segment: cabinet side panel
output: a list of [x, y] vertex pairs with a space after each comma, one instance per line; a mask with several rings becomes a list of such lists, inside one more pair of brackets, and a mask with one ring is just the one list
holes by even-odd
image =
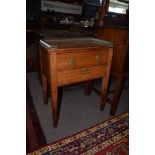
[[48, 80], [49, 78], [49, 63], [48, 60], [49, 62], [48, 55], [48, 51], [44, 48], [41, 46], [40, 47], [40, 63], [42, 72], [47, 78]]

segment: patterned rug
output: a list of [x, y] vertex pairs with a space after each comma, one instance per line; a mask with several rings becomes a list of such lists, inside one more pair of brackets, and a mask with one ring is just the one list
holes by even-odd
[[71, 136], [58, 141], [41, 148], [29, 154], [30, 155], [128, 155], [129, 153], [129, 115], [127, 111], [126, 113], [125, 113], [114, 118], [106, 121], [102, 123]]
[[33, 100], [30, 92], [28, 81], [26, 81], [26, 152], [31, 152], [37, 149], [46, 144], [47, 144], [39, 121], [35, 108], [33, 104]]

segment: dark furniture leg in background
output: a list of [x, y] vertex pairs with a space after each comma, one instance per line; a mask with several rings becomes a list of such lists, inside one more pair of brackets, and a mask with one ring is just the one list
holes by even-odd
[[87, 81], [86, 84], [85, 91], [85, 95], [90, 95], [91, 94], [91, 90], [92, 82], [91, 81]]
[[110, 115], [114, 116], [116, 112], [118, 104], [119, 104], [120, 99], [123, 86], [124, 82], [124, 78], [122, 77], [116, 77], [115, 79], [116, 83], [115, 84], [114, 93], [112, 98], [111, 103]]
[[[113, 91], [108, 91], [108, 93], [113, 93], [113, 95], [112, 99], [109, 99], [107, 96], [107, 99], [106, 99], [109, 104], [111, 105], [110, 114], [112, 116], [113, 116], [117, 113], [116, 112], [120, 99], [123, 88], [123, 87], [125, 80], [128, 76], [129, 75], [113, 74], [112, 75], [113, 79], [114, 77], [115, 83], [115, 87]], [[90, 91], [93, 91], [100, 96], [101, 96], [101, 91], [100, 91], [96, 88], [95, 87], [93, 84], [93, 81], [88, 81], [87, 83], [86, 81], [85, 94], [88, 95], [92, 92]]]

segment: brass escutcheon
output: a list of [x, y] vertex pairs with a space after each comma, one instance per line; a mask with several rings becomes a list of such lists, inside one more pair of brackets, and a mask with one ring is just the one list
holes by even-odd
[[76, 63], [75, 57], [73, 57], [69, 56], [69, 61], [68, 61], [70, 65], [74, 66]]
[[101, 56], [96, 55], [98, 56], [95, 57], [97, 63], [99, 63], [101, 60]]

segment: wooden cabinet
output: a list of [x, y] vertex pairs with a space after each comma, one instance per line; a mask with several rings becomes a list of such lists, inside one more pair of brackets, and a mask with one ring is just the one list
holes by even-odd
[[128, 28], [122, 27], [108, 26], [105, 26], [101, 27], [97, 27], [94, 29], [92, 31], [95, 37], [102, 39], [108, 40], [113, 42], [115, 46], [113, 55], [111, 71], [111, 76], [115, 78], [116, 82], [114, 93], [111, 104], [111, 110], [110, 114], [113, 115], [117, 112], [116, 111], [119, 101], [121, 94], [122, 88], [124, 81], [125, 78], [128, 77], [129, 71], [129, 35]]
[[103, 39], [110, 41], [112, 41], [114, 44], [115, 45], [113, 57], [112, 64], [111, 72], [120, 73], [120, 74], [127, 73], [128, 73], [128, 66], [129, 60], [128, 62], [129, 54], [129, 48], [128, 50], [129, 44], [128, 45], [129, 39], [129, 37], [128, 28], [122, 28], [112, 27], [108, 27], [104, 26], [106, 27], [99, 27], [93, 30], [93, 32], [94, 36], [98, 38]]
[[40, 42], [40, 52], [41, 68], [42, 82], [44, 99], [45, 105], [47, 102], [47, 83], [49, 83], [50, 87], [51, 99], [53, 115], [53, 126], [56, 127], [58, 123], [58, 87], [74, 83], [91, 80], [99, 78], [102, 78], [102, 90], [100, 104], [100, 109], [103, 110], [106, 100], [106, 95], [108, 84], [110, 71], [111, 63], [113, 52], [113, 47], [112, 43], [103, 40], [91, 38], [71, 38], [69, 39], [58, 39], [44, 40]]

